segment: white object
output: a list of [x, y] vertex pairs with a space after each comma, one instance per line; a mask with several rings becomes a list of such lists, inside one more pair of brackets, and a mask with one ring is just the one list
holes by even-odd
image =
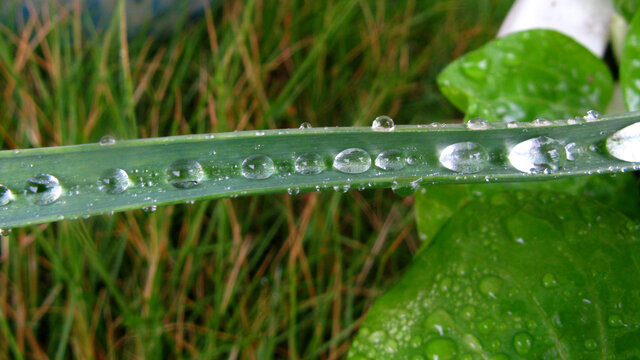
[[599, 57], [603, 56], [608, 42], [610, 25], [614, 12], [612, 0], [516, 0], [500, 29], [498, 38], [519, 31], [534, 29], [553, 29], [571, 37]]

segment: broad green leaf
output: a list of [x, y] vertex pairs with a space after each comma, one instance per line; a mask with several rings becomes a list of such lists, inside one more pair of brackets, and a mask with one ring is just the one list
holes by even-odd
[[631, 22], [637, 11], [640, 7], [640, 1], [636, 0], [614, 0], [614, 4], [616, 9], [627, 21]]
[[518, 191], [484, 196], [473, 200], [453, 217], [441, 230], [430, 247], [419, 252], [401, 280], [373, 305], [351, 349], [349, 359], [636, 359], [640, 354], [640, 241], [637, 224], [613, 209], [561, 193]]
[[640, 109], [640, 12], [634, 18], [629, 29], [626, 39], [620, 69], [620, 79], [624, 98], [627, 109], [631, 111]]
[[532, 30], [512, 34], [495, 40], [481, 48], [465, 55], [450, 64], [438, 77], [438, 84], [444, 95], [455, 105], [466, 114], [466, 118], [483, 117], [491, 121], [530, 121], [536, 118], [571, 118], [592, 109], [600, 110], [605, 109], [612, 95], [613, 85], [612, 75], [602, 60], [569, 37], [551, 30]]

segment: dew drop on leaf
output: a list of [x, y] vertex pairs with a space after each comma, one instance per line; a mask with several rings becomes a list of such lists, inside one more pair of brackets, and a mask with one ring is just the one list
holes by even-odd
[[608, 322], [609, 326], [614, 327], [624, 327], [625, 325], [621, 316], [617, 314], [611, 314], [608, 318]]
[[468, 120], [466, 124], [466, 127], [471, 130], [485, 130], [490, 128], [490, 125], [488, 120], [484, 118], [479, 117], [477, 118], [473, 118]]
[[58, 180], [55, 176], [48, 174], [38, 174], [28, 179], [25, 191], [28, 198], [33, 204], [40, 205], [46, 205], [54, 203], [62, 195], [62, 188]]
[[243, 176], [248, 179], [266, 179], [272, 176], [275, 171], [275, 166], [273, 160], [269, 157], [265, 155], [261, 154], [255, 154], [246, 158], [243, 162], [241, 166], [241, 171]]
[[303, 122], [299, 127], [299, 129], [311, 129], [312, 127], [311, 123], [307, 122]]
[[462, 341], [466, 347], [470, 350], [474, 352], [481, 352], [482, 350], [482, 346], [478, 338], [473, 335], [468, 333], [469, 334], [464, 334], [462, 338]]
[[333, 162], [333, 167], [340, 172], [351, 174], [362, 173], [370, 169], [371, 164], [371, 157], [365, 150], [358, 148], [349, 148], [336, 155]]
[[4, 206], [6, 205], [13, 200], [13, 195], [11, 191], [8, 187], [4, 185], [0, 185], [0, 206]]
[[566, 151], [561, 143], [556, 140], [545, 136], [542, 136], [521, 142], [512, 148], [508, 156], [510, 162], [513, 167], [522, 172], [534, 174], [542, 172], [545, 173], [550, 173], [557, 170], [563, 166], [566, 159]]
[[99, 140], [99, 144], [103, 146], [105, 146], [114, 145], [116, 142], [116, 138], [110, 135], [106, 135], [100, 138], [102, 139]]
[[600, 120], [601, 114], [597, 111], [593, 110], [589, 110], [585, 116], [583, 116], [583, 119], [588, 122], [598, 121]]
[[395, 171], [400, 170], [405, 167], [406, 163], [402, 152], [398, 150], [393, 149], [384, 151], [377, 156], [375, 160], [375, 164], [378, 168], [389, 171]]
[[621, 129], [615, 133], [606, 140], [606, 149], [611, 155], [620, 160], [630, 162], [640, 162], [640, 122], [639, 122]]
[[369, 337], [369, 341], [374, 344], [383, 342], [386, 338], [386, 333], [380, 330], [372, 333], [371, 334]]
[[326, 168], [326, 166], [322, 158], [319, 154], [315, 153], [306, 153], [308, 154], [303, 154], [297, 157], [294, 164], [296, 172], [305, 175], [309, 175], [322, 173]]
[[543, 277], [542, 282], [543, 286], [547, 288], [549, 288], [554, 286], [558, 283], [557, 282], [554, 275], [550, 273], [546, 273]]
[[513, 341], [513, 345], [516, 351], [519, 355], [523, 356], [530, 352], [532, 345], [533, 341], [533, 337], [527, 332], [519, 332], [514, 336]]
[[594, 339], [587, 339], [584, 345], [587, 350], [592, 351], [597, 349], [598, 348], [598, 344], [596, 340]]
[[383, 116], [379, 116], [375, 118], [373, 122], [371, 127], [373, 131], [389, 132], [394, 130], [395, 129], [395, 125], [393, 119], [388, 116], [384, 115]]
[[461, 142], [447, 146], [441, 153], [439, 159], [441, 164], [448, 169], [461, 173], [477, 173], [487, 166], [489, 161], [489, 156], [486, 150], [479, 144], [472, 142]]
[[452, 340], [448, 338], [438, 338], [432, 340], [428, 342], [425, 348], [426, 355], [428, 360], [448, 360], [455, 359], [457, 355], [457, 347], [456, 343]]
[[112, 168], [114, 169], [109, 169], [102, 173], [102, 174], [98, 181], [98, 188], [102, 191], [109, 194], [116, 194], [124, 192], [128, 188], [130, 184], [129, 177], [125, 170], [117, 168]]
[[443, 335], [451, 328], [455, 327], [455, 323], [453, 319], [449, 313], [442, 309], [436, 309], [426, 318], [425, 323], [425, 328], [429, 331], [435, 331], [441, 335]]
[[486, 296], [491, 298], [496, 299], [499, 297], [497, 295], [502, 285], [502, 279], [494, 276], [486, 276], [480, 280], [478, 287], [479, 291]]
[[173, 162], [167, 169], [168, 182], [173, 186], [180, 189], [186, 189], [191, 188], [199, 184], [204, 175], [202, 166], [196, 160], [180, 159]]

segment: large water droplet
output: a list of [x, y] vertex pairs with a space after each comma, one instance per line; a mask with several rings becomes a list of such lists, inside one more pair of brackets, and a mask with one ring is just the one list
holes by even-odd
[[102, 173], [101, 177], [98, 181], [98, 186], [100, 190], [105, 192], [109, 194], [116, 194], [124, 192], [128, 187], [130, 185], [130, 181], [128, 175], [125, 170], [116, 168], [112, 168], [114, 169], [109, 169]]
[[48, 174], [39, 174], [32, 177], [27, 180], [26, 193], [29, 199], [33, 204], [40, 205], [46, 205], [54, 203], [62, 194], [62, 188], [58, 180], [55, 176]]
[[13, 195], [10, 189], [4, 185], [0, 185], [0, 206], [2, 206], [6, 205], [13, 200]]
[[476, 337], [472, 334], [466, 333], [468, 334], [463, 335], [462, 340], [466, 347], [470, 350], [474, 352], [481, 352], [482, 350], [482, 346], [480, 342], [477, 337]]
[[440, 154], [440, 163], [445, 167], [453, 171], [461, 173], [475, 173], [480, 171], [488, 165], [489, 156], [486, 150], [479, 144], [472, 142], [461, 142], [447, 146]]
[[351, 174], [362, 173], [370, 169], [371, 163], [371, 159], [369, 155], [365, 150], [358, 148], [349, 148], [341, 152], [334, 157], [333, 167], [340, 172]]
[[393, 119], [388, 116], [380, 116], [375, 118], [372, 124], [372, 130], [377, 131], [392, 131], [395, 129], [395, 125]]
[[196, 160], [180, 159], [173, 162], [167, 169], [168, 182], [173, 186], [180, 189], [186, 189], [191, 188], [199, 184], [205, 174], [202, 167]]
[[583, 116], [583, 119], [588, 122], [599, 121], [600, 119], [601, 114], [597, 111], [593, 110], [589, 110], [585, 116]]
[[432, 360], [447, 360], [454, 359], [457, 355], [457, 348], [456, 344], [453, 340], [446, 338], [438, 338], [427, 342], [425, 349], [427, 359]]
[[532, 345], [533, 341], [533, 337], [527, 332], [519, 332], [514, 336], [513, 341], [513, 345], [517, 353], [522, 356], [530, 352]]
[[327, 168], [322, 158], [319, 154], [315, 153], [306, 153], [308, 154], [303, 154], [297, 157], [295, 161], [295, 170], [299, 173], [305, 175], [318, 174], [322, 172]]
[[487, 276], [480, 280], [479, 287], [480, 292], [487, 296], [491, 298], [497, 299], [497, 295], [501, 287], [502, 283], [502, 279], [494, 276]]
[[404, 181], [394, 181], [391, 188], [393, 192], [397, 195], [405, 197], [413, 195], [419, 187], [422, 179], [418, 179], [410, 182]]
[[395, 171], [400, 170], [405, 167], [406, 164], [405, 159], [401, 151], [393, 149], [384, 151], [377, 156], [375, 160], [375, 165], [379, 168], [390, 171]]
[[271, 158], [265, 155], [261, 154], [255, 154], [246, 158], [243, 162], [241, 166], [241, 170], [242, 174], [245, 178], [252, 179], [266, 179], [272, 176], [275, 170], [274, 162]]
[[479, 118], [473, 118], [468, 120], [466, 124], [467, 128], [471, 130], [485, 130], [490, 128], [489, 122], [487, 119], [478, 117]]
[[311, 123], [307, 122], [303, 122], [299, 127], [299, 129], [311, 129], [312, 127]]
[[638, 122], [619, 130], [606, 140], [606, 146], [607, 150], [610, 154], [618, 159], [629, 162], [640, 162], [640, 122]]
[[566, 151], [561, 143], [551, 138], [542, 136], [521, 142], [511, 149], [508, 157], [511, 165], [521, 172], [528, 173], [538, 173], [540, 172], [549, 173], [557, 170], [563, 166], [566, 159]]
[[425, 329], [429, 331], [435, 331], [442, 335], [450, 329], [454, 328], [456, 326], [453, 319], [449, 313], [442, 309], [436, 309], [426, 318], [425, 323]]
[[114, 145], [116, 142], [116, 138], [110, 135], [105, 135], [99, 140], [99, 144], [103, 146], [105, 146]]

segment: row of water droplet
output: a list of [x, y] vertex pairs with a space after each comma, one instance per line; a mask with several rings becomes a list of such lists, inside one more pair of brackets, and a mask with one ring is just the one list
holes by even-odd
[[[540, 173], [551, 173], [562, 168], [566, 160], [575, 160], [576, 156], [581, 150], [575, 143], [565, 144], [546, 136], [539, 136], [519, 143], [510, 149], [508, 159], [511, 165], [520, 172], [531, 174]], [[465, 141], [446, 146], [440, 153], [439, 162], [441, 166], [460, 174], [472, 174], [480, 172], [489, 166], [491, 158], [490, 153], [481, 145], [475, 142]], [[640, 162], [640, 122], [624, 128], [608, 138], [606, 143], [608, 152], [617, 159], [629, 162]], [[35, 205], [46, 205], [55, 202], [63, 193], [61, 183], [53, 174], [38, 174], [28, 179], [24, 192]], [[204, 179], [204, 169], [198, 161], [187, 159], [179, 159], [170, 164], [166, 171], [168, 183], [179, 189], [187, 189], [197, 186]], [[366, 150], [354, 147], [343, 150], [333, 157], [332, 166], [337, 171], [347, 174], [359, 174], [368, 171], [372, 164], [372, 158]], [[270, 178], [277, 170], [272, 158], [263, 154], [253, 154], [244, 159], [239, 167], [243, 178], [258, 180]], [[389, 149], [378, 154], [373, 162], [376, 167], [384, 171], [398, 171], [409, 165], [417, 165], [422, 157], [416, 154], [407, 156], [399, 149]], [[107, 194], [118, 194], [124, 192], [131, 184], [128, 173], [124, 169], [114, 168], [104, 171], [98, 181], [98, 188]], [[296, 157], [293, 165], [296, 173], [303, 175], [316, 175], [326, 171], [328, 166], [323, 156], [317, 153], [306, 153]], [[393, 120], [387, 116], [382, 116], [375, 119], [372, 125], [373, 131], [392, 132], [396, 128]], [[5, 185], [0, 185], [0, 207], [9, 204], [15, 197], [12, 191]], [[483, 119], [472, 119], [467, 124], [468, 128], [474, 130], [490, 129], [489, 122]], [[584, 117], [585, 121], [597, 121], [600, 115], [591, 111]], [[104, 145], [112, 145], [114, 141], [100, 141]], [[542, 126], [547, 125], [546, 120], [537, 120]], [[307, 124], [300, 128], [309, 128]]]

